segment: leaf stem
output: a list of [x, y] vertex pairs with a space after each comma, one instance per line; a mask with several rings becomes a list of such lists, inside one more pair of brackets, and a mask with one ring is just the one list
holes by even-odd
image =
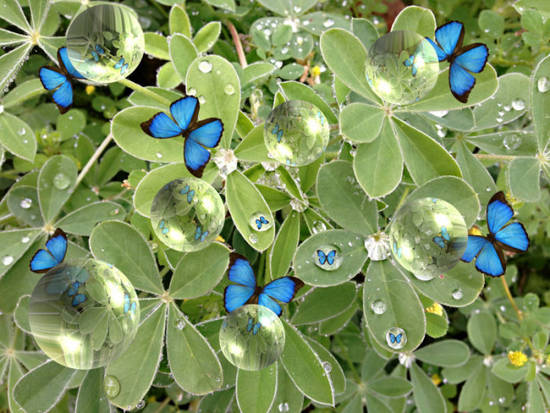
[[120, 79], [119, 83], [134, 90], [144, 94], [147, 96], [152, 98], [164, 105], [169, 106], [172, 102], [169, 100], [146, 88], [126, 78], [125, 78], [121, 80]]
[[484, 154], [474, 154], [475, 157], [479, 159], [491, 160], [500, 161], [509, 161], [514, 159], [518, 156], [510, 155], [504, 155]]
[[112, 134], [109, 134], [100, 145], [96, 150], [87, 163], [81, 171], [76, 180], [74, 187], [78, 187], [78, 186], [89, 171], [105, 149], [109, 144], [113, 138]]
[[231, 21], [227, 20], [224, 23], [228, 28], [231, 34], [232, 38], [239, 60], [240, 64], [242, 68], [246, 68], [248, 64], [247, 63], [245, 54], [242, 45], [239, 35], [236, 28]]
[[511, 293], [505, 278], [506, 277], [502, 276], [501, 279], [503, 286], [504, 289], [508, 299], [517, 314], [519, 321], [523, 320], [523, 315], [521, 311], [517, 305]]

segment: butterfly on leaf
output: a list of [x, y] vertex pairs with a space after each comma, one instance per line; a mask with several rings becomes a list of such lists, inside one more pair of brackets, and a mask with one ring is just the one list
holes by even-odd
[[403, 336], [403, 333], [400, 333], [396, 335], [390, 332], [389, 331], [388, 335], [391, 344], [400, 344], [402, 340]]
[[130, 295], [126, 294], [124, 296], [124, 305], [123, 309], [124, 313], [128, 313], [129, 311], [133, 314], [135, 314], [136, 308], [137, 305], [135, 301], [131, 301], [129, 296]]
[[120, 69], [120, 74], [123, 75], [124, 75], [128, 68], [128, 63], [125, 63], [125, 61], [124, 57], [121, 57], [117, 63], [115, 63], [114, 68], [116, 69]]
[[209, 233], [209, 231], [203, 231], [201, 226], [197, 226], [194, 238], [197, 241], [203, 242], [208, 235]]
[[487, 207], [486, 217], [489, 233], [487, 236], [474, 235], [469, 235], [466, 248], [461, 260], [467, 262], [471, 262], [474, 258], [476, 259], [475, 266], [478, 271], [491, 276], [496, 277], [503, 275], [506, 270], [506, 262], [504, 256], [504, 250], [512, 252], [525, 252], [529, 246], [529, 239], [526, 231], [522, 224], [518, 222], [510, 222], [514, 214], [512, 207], [507, 202], [503, 192], [497, 192], [490, 200]]
[[450, 242], [450, 236], [446, 227], [444, 226], [442, 227], [441, 228], [441, 235], [438, 235], [434, 237], [433, 238], [434, 243], [436, 243], [439, 247], [443, 249], [446, 248], [448, 242]]
[[105, 50], [102, 47], [98, 45], [96, 45], [94, 50], [91, 51], [92, 56], [96, 63], [97, 62], [98, 62], [101, 56], [105, 54]]
[[283, 137], [283, 133], [284, 133], [283, 129], [280, 129], [278, 124], [276, 124], [273, 129], [272, 132], [272, 134], [277, 136], [277, 142], [280, 143]]
[[316, 251], [318, 259], [320, 265], [326, 265], [324, 264], [332, 265], [334, 264], [336, 256], [336, 250], [332, 250], [327, 253], [319, 249]]
[[187, 202], [190, 203], [191, 203], [195, 194], [195, 191], [190, 189], [190, 187], [189, 185], [185, 185], [185, 187], [180, 190], [180, 194], [184, 195], [187, 194]]
[[258, 332], [261, 326], [261, 323], [259, 322], [254, 323], [254, 319], [252, 317], [248, 319], [247, 329], [248, 333], [252, 331], [253, 335], [256, 335]]
[[74, 281], [67, 291], [67, 296], [72, 297], [72, 306], [75, 307], [85, 302], [87, 298], [84, 294], [78, 292], [80, 285], [81, 285], [79, 281]]
[[35, 253], [30, 262], [30, 270], [37, 273], [45, 273], [62, 263], [66, 255], [68, 243], [66, 235], [63, 230], [57, 229], [54, 234], [50, 237], [46, 243], [46, 249], [40, 249]]
[[257, 304], [265, 307], [273, 311], [276, 315], [280, 316], [282, 312], [282, 308], [278, 302], [289, 303], [297, 292], [304, 284], [300, 279], [293, 277], [283, 277], [273, 280], [262, 288], [257, 286], [254, 272], [250, 264], [246, 258], [236, 253], [231, 253], [228, 274], [229, 281], [235, 283], [226, 287], [224, 293], [224, 304], [227, 312], [231, 312], [240, 307], [246, 304]]
[[141, 124], [142, 130], [149, 135], [158, 139], [170, 138], [182, 135], [185, 139], [184, 148], [184, 160], [187, 168], [195, 177], [201, 177], [204, 169], [210, 159], [210, 152], [207, 148], [213, 148], [217, 146], [223, 133], [224, 127], [222, 121], [216, 118], [209, 118], [201, 121], [197, 121], [200, 107], [200, 104], [197, 98], [192, 96], [187, 96], [172, 103], [170, 109], [171, 117], [163, 112], [159, 112], [147, 121]]
[[59, 67], [49, 66], [44, 66], [39, 69], [39, 78], [44, 88], [49, 91], [54, 91], [52, 97], [54, 102], [58, 107], [61, 113], [67, 112], [73, 104], [73, 96], [72, 79], [84, 79], [84, 77], [75, 69], [68, 56], [67, 47], [61, 47], [57, 52]]
[[427, 38], [436, 51], [439, 61], [448, 61], [450, 65], [449, 70], [449, 79], [450, 89], [455, 98], [461, 102], [466, 103], [469, 95], [474, 86], [476, 81], [474, 77], [471, 73], [480, 73], [484, 68], [488, 58], [489, 53], [486, 45], [482, 43], [474, 43], [463, 47], [463, 40], [465, 31], [463, 23], [456, 21], [451, 21], [437, 28], [435, 32], [435, 43], [432, 39]]
[[258, 230], [261, 230], [262, 226], [265, 225], [269, 224], [269, 221], [262, 215], [257, 219], [255, 220], [256, 226]]

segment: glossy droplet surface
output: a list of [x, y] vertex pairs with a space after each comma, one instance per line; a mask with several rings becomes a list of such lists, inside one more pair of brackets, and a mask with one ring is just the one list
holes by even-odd
[[399, 264], [422, 280], [429, 280], [453, 268], [459, 261], [466, 247], [467, 237], [467, 228], [463, 217], [457, 209], [448, 202], [435, 198], [423, 198], [408, 201], [395, 213], [389, 234], [393, 257]]
[[452, 298], [456, 300], [461, 300], [463, 297], [463, 291], [459, 288], [457, 289], [455, 289], [452, 293]]
[[200, 179], [190, 177], [172, 181], [167, 184], [158, 192], [153, 201], [150, 214], [152, 227], [156, 235], [164, 244], [173, 249], [186, 252], [199, 250], [205, 247], [219, 235], [223, 227], [225, 215], [224, 205], [219, 195], [211, 185]]
[[201, 71], [203, 73], [209, 73], [212, 69], [212, 65], [209, 61], [205, 60], [204, 60], [200, 62], [198, 66], [200, 72]]
[[327, 271], [335, 271], [341, 266], [343, 262], [343, 257], [340, 248], [334, 245], [321, 245], [315, 249], [312, 259], [315, 264], [320, 268]]
[[115, 3], [101, 3], [85, 9], [73, 19], [67, 30], [67, 48], [69, 58], [75, 69], [88, 80], [99, 83], [110, 83], [118, 81], [130, 75], [138, 66], [143, 56], [145, 48], [144, 35], [136, 14], [131, 8]]
[[110, 264], [93, 259], [88, 259], [79, 263], [65, 263], [51, 270], [40, 278], [31, 296], [29, 304], [29, 320], [31, 332], [40, 349], [52, 360], [67, 367], [77, 369], [90, 369], [104, 366], [123, 352], [130, 344], [135, 336], [140, 318], [140, 307], [134, 288], [124, 274]]
[[507, 134], [503, 139], [503, 145], [507, 151], [512, 151], [516, 150], [520, 146], [522, 142], [522, 138], [519, 135], [515, 134]]
[[278, 405], [278, 411], [282, 413], [284, 413], [289, 412], [290, 408], [288, 403], [287, 402], [283, 402]]
[[380, 315], [384, 314], [386, 310], [386, 304], [381, 300], [376, 300], [371, 303], [371, 309], [375, 314]]
[[224, 93], [228, 95], [233, 95], [235, 93], [235, 89], [233, 85], [229, 84], [227, 84], [224, 88]]
[[5, 266], [7, 266], [13, 263], [14, 259], [13, 256], [9, 255], [7, 255], [2, 257], [2, 264]]
[[526, 105], [525, 106], [525, 101], [522, 99], [514, 99], [511, 103], [512, 108], [517, 111], [524, 110]]
[[29, 198], [23, 198], [20, 203], [20, 207], [24, 209], [29, 209], [32, 205], [32, 200]]
[[330, 373], [332, 371], [332, 367], [331, 363], [325, 361], [325, 362], [322, 363], [323, 368], [326, 374]]
[[56, 189], [62, 190], [67, 189], [70, 183], [70, 178], [66, 175], [62, 173], [59, 173], [54, 176], [53, 183]]
[[412, 103], [421, 99], [435, 86], [439, 73], [439, 63], [435, 50], [425, 38], [416, 33], [407, 31], [392, 31], [379, 38], [370, 48], [366, 63], [366, 78], [373, 91], [382, 99], [391, 103], [401, 105]]
[[298, 100], [290, 100], [279, 105], [272, 110], [265, 123], [264, 130], [264, 140], [269, 153], [272, 158], [286, 165], [295, 166], [302, 166], [310, 163], [319, 158], [328, 144], [330, 131], [328, 122], [325, 116], [317, 107], [310, 103]]
[[111, 375], [106, 375], [104, 378], [104, 390], [107, 395], [109, 398], [113, 398], [117, 396], [120, 392], [120, 383], [116, 377]]
[[230, 363], [241, 369], [248, 370], [260, 370], [272, 364], [278, 359], [284, 348], [285, 340], [284, 326], [278, 316], [273, 311], [263, 306], [251, 304], [240, 307], [228, 314], [222, 324], [219, 335], [220, 346], [224, 355]]
[[405, 332], [402, 328], [396, 327], [392, 327], [386, 331], [386, 342], [390, 348], [397, 350], [403, 348], [407, 341], [407, 337]]
[[390, 256], [391, 250], [389, 242], [389, 236], [384, 233], [378, 233], [369, 236], [365, 239], [364, 244], [365, 248], [368, 252], [368, 258], [374, 261], [379, 261], [387, 259]]
[[550, 80], [545, 76], [541, 77], [537, 80], [537, 88], [540, 93], [544, 93], [550, 90]]
[[273, 226], [272, 219], [266, 214], [262, 212], [256, 212], [250, 215], [249, 223], [250, 227], [259, 232], [267, 231], [269, 229]]

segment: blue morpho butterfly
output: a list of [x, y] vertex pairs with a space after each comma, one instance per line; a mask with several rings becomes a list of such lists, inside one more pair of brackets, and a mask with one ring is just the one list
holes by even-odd
[[180, 194], [184, 195], [187, 194], [187, 202], [190, 203], [191, 203], [195, 194], [195, 192], [194, 190], [190, 190], [190, 186], [189, 185], [185, 185], [185, 187], [180, 190]]
[[461, 259], [462, 261], [469, 262], [476, 258], [475, 266], [477, 270], [485, 274], [496, 277], [504, 274], [506, 269], [506, 262], [504, 256], [503, 250], [514, 252], [525, 252], [529, 246], [529, 238], [522, 224], [518, 222], [509, 223], [514, 214], [513, 210], [507, 202], [503, 192], [497, 192], [490, 200], [487, 207], [487, 223], [489, 231], [488, 236], [469, 235], [466, 249]]
[[101, 56], [105, 54], [105, 51], [101, 46], [97, 45], [95, 46], [95, 50], [92, 50], [91, 53], [96, 63], [97, 62], [98, 62]]
[[397, 344], [401, 343], [402, 337], [403, 337], [403, 333], [398, 333], [400, 334], [396, 335], [390, 332], [389, 334], [390, 342], [393, 344], [397, 343]]
[[201, 226], [197, 226], [194, 238], [198, 241], [199, 239], [202, 243], [205, 239], [207, 235], [208, 237], [209, 231], [203, 231]]
[[46, 249], [40, 249], [35, 253], [30, 262], [30, 270], [37, 273], [45, 273], [62, 263], [66, 254], [68, 243], [66, 235], [59, 227], [52, 236], [48, 240], [46, 243]]
[[162, 234], [167, 234], [169, 232], [169, 228], [166, 225], [165, 220], [161, 220], [159, 223], [159, 227], [161, 230]]
[[446, 60], [450, 63], [449, 74], [449, 82], [451, 91], [455, 98], [461, 102], [466, 103], [469, 95], [475, 84], [475, 77], [469, 72], [476, 73], [480, 73], [484, 68], [488, 58], [489, 53], [486, 45], [482, 43], [475, 43], [463, 47], [464, 27], [463, 23], [456, 21], [451, 21], [437, 28], [435, 35], [436, 43], [427, 37], [427, 39], [435, 49], [440, 62]]
[[123, 309], [124, 313], [128, 313], [128, 311], [131, 311], [132, 314], [134, 314], [136, 309], [136, 303], [135, 301], [131, 302], [128, 294], [125, 294], [124, 297], [124, 305]]
[[259, 322], [254, 323], [254, 320], [251, 318], [249, 318], [247, 326], [247, 331], [250, 332], [252, 331], [254, 336], [255, 335], [258, 333], [258, 332], [261, 326], [261, 323]]
[[54, 102], [58, 107], [61, 113], [67, 112], [73, 104], [73, 90], [71, 82], [72, 78], [79, 79], [85, 79], [73, 66], [68, 57], [67, 47], [62, 47], [57, 51], [59, 67], [49, 66], [44, 66], [39, 69], [39, 77], [44, 88], [49, 91], [55, 90], [52, 96]]
[[446, 227], [444, 226], [442, 227], [441, 228], [441, 235], [436, 235], [438, 236], [433, 237], [433, 241], [441, 248], [444, 249], [449, 241], [450, 241], [450, 236]]
[[[229, 281], [236, 283], [237, 285], [230, 285], [225, 288], [224, 295], [224, 304], [227, 312], [231, 312], [240, 307], [246, 304], [259, 304], [271, 310], [280, 317], [282, 312], [282, 308], [276, 300], [286, 303], [290, 302], [299, 288], [304, 285], [301, 280], [293, 277], [284, 277], [273, 280], [262, 288], [257, 286], [254, 272], [250, 264], [246, 258], [236, 253], [231, 253], [228, 275]], [[252, 327], [249, 320], [249, 332]], [[255, 330], [260, 326], [254, 326]]]
[[255, 222], [258, 230], [260, 230], [264, 224], [269, 224], [269, 222], [263, 215], [259, 217], [261, 218], [256, 219]]
[[336, 257], [336, 250], [332, 249], [334, 250], [329, 251], [327, 255], [323, 250], [317, 250], [317, 254], [319, 263], [323, 266], [326, 262], [329, 265], [333, 265]]
[[184, 158], [187, 169], [196, 177], [201, 177], [204, 169], [210, 158], [210, 152], [205, 148], [213, 148], [217, 146], [221, 138], [224, 129], [222, 121], [216, 118], [209, 118], [197, 122], [200, 106], [198, 99], [192, 96], [187, 96], [172, 103], [170, 107], [170, 111], [173, 119], [163, 112], [157, 113], [149, 120], [141, 124], [143, 131], [152, 137], [161, 139], [174, 137], [182, 135], [185, 139], [184, 150]]
[[277, 142], [280, 143], [283, 137], [283, 133], [284, 133], [283, 129], [280, 129], [278, 124], [276, 124], [273, 129], [271, 133], [277, 136]]
[[124, 74], [128, 68], [128, 65], [125, 61], [124, 57], [121, 57], [117, 63], [115, 63], [114, 68], [116, 69], [120, 69], [120, 74], [123, 75], [125, 75]]

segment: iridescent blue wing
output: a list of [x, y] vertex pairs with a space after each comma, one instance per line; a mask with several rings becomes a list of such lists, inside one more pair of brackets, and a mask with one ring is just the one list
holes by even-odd
[[260, 217], [260, 222], [263, 224], [267, 224], [270, 222], [263, 216]]
[[455, 62], [450, 64], [449, 75], [449, 80], [450, 88], [451, 92], [456, 99], [463, 103], [466, 103], [469, 95], [475, 84], [475, 80], [474, 76], [461, 66]]
[[192, 190], [187, 193], [187, 202], [190, 203], [191, 203], [195, 194], [195, 192], [196, 191]]
[[333, 265], [336, 255], [336, 250], [331, 250], [326, 257], [327, 257], [327, 261], [329, 265]]
[[262, 223], [260, 219], [256, 219], [256, 225], [258, 230], [261, 229], [262, 225]]
[[205, 147], [212, 148], [216, 147], [220, 140], [224, 130], [224, 126], [220, 119], [214, 118], [209, 118], [196, 123], [196, 124], [193, 128], [189, 134], [189, 138]]
[[240, 307], [244, 305], [253, 295], [255, 290], [254, 288], [240, 285], [230, 285], [225, 288], [224, 295], [224, 305], [227, 312], [231, 312]]
[[204, 169], [210, 159], [210, 152], [191, 138], [186, 138], [184, 146], [184, 158], [187, 169], [196, 177], [201, 177]]
[[467, 46], [460, 50], [459, 54], [454, 58], [453, 62], [458, 64], [465, 69], [471, 72], [477, 73], [481, 72], [484, 68], [488, 58], [489, 54], [488, 49], [486, 45], [481, 43], [476, 43]]
[[448, 57], [444, 50], [432, 40], [428, 38], [426, 38], [426, 39], [434, 49], [435, 50], [439, 61], [443, 61], [444, 60]]
[[204, 242], [205, 238], [208, 236], [209, 232], [210, 231], [204, 231], [201, 236], [200, 239], [201, 242]]
[[442, 227], [441, 228], [441, 233], [444, 240], [450, 241], [450, 236], [446, 227], [444, 226]]
[[327, 258], [325, 252], [321, 250], [317, 250], [317, 254], [319, 263], [322, 265], [326, 264], [325, 263]]
[[117, 63], [115, 63], [114, 68], [117, 69], [121, 69], [123, 67], [125, 59], [123, 58], [125, 57], [121, 57]]
[[254, 324], [253, 331], [253, 335], [256, 335], [258, 332], [261, 326], [261, 323], [258, 322]]
[[167, 115], [163, 112], [159, 112], [146, 122], [141, 123], [141, 127], [144, 132], [149, 135], [155, 138], [169, 138], [177, 136], [182, 134], [182, 129]]
[[400, 333], [395, 337], [395, 341], [398, 343], [400, 343], [402, 338], [402, 333]]
[[194, 237], [195, 240], [199, 240], [201, 236], [202, 230], [201, 226], [198, 226], [196, 229], [196, 231]]
[[304, 284], [300, 279], [293, 277], [284, 277], [273, 280], [269, 283], [263, 288], [261, 295], [266, 295], [279, 301], [286, 303], [290, 302], [296, 293]]
[[506, 200], [504, 193], [501, 191], [494, 195], [490, 200], [487, 207], [487, 223], [489, 230], [492, 234], [496, 234], [499, 231], [510, 221], [514, 214], [513, 210]]
[[437, 28], [435, 32], [435, 37], [438, 44], [445, 53], [447, 57], [452, 55], [456, 49], [461, 47], [464, 35], [464, 26], [461, 22], [455, 21], [451, 21]]
[[528, 249], [529, 245], [529, 239], [525, 229], [521, 223], [517, 222], [514, 222], [501, 229], [495, 234], [495, 238], [501, 245], [505, 249], [515, 252], [524, 252]]
[[49, 239], [46, 243], [46, 247], [50, 252], [57, 262], [58, 265], [64, 260], [67, 250], [68, 243], [66, 235], [61, 229], [57, 229], [53, 235]]
[[76, 281], [72, 283], [72, 284], [69, 288], [68, 292], [67, 293], [68, 296], [73, 296], [77, 294], [80, 284], [78, 281]]
[[86, 301], [86, 296], [83, 294], [78, 294], [73, 298], [72, 302], [72, 306], [76, 307]]
[[441, 249], [445, 248], [445, 243], [443, 238], [439, 236], [437, 236], [433, 237], [434, 244], [435, 242]]
[[50, 91], [56, 89], [62, 85], [67, 80], [67, 76], [59, 71], [59, 69], [54, 67], [48, 66], [42, 66], [39, 71], [39, 77], [42, 84], [45, 89]]
[[477, 270], [485, 274], [495, 277], [503, 275], [506, 269], [506, 263], [501, 250], [496, 248], [491, 242], [486, 242], [477, 256], [475, 266]]
[[278, 316], [280, 316], [282, 312], [282, 309], [280, 305], [266, 294], [262, 293], [259, 296], [258, 300], [258, 304], [270, 309], [271, 310]]
[[95, 47], [95, 51], [100, 55], [104, 54], [105, 52], [105, 51], [101, 46], [97, 45]]
[[469, 235], [468, 238], [466, 248], [461, 259], [461, 260], [466, 262], [470, 262], [479, 254], [481, 250], [485, 245], [485, 244], [490, 243], [485, 237], [473, 235]]
[[53, 93], [52, 98], [54, 102], [58, 107], [61, 113], [64, 113], [69, 110], [73, 103], [73, 91], [71, 83], [67, 80]]
[[256, 287], [256, 281], [255, 277], [254, 272], [247, 259], [241, 255], [233, 252], [230, 256], [230, 261], [228, 273], [228, 279], [232, 282], [234, 282], [253, 289], [253, 291]]
[[188, 193], [190, 189], [190, 186], [189, 185], [185, 185], [184, 188], [183, 187], [180, 191], [180, 195], [181, 194], [183, 195]]
[[250, 317], [249, 317], [247, 325], [247, 330], [249, 333], [252, 329], [254, 324], [254, 320]]
[[395, 343], [397, 340], [396, 336], [392, 333], [389, 334], [389, 335], [391, 343]]
[[133, 302], [132, 302], [130, 311], [134, 314], [135, 314], [136, 309], [137, 305], [135, 301]]
[[68, 52], [66, 47], [61, 47], [63, 48], [58, 49], [58, 58], [60, 65], [62, 65], [69, 75], [75, 78], [80, 79], [84, 79], [84, 76], [79, 73], [75, 68], [70, 60], [68, 56]]
[[190, 124], [195, 123], [198, 115], [199, 109], [199, 103], [197, 98], [192, 96], [187, 96], [172, 103], [170, 107], [170, 111], [174, 119], [182, 130], [187, 130]]
[[31, 271], [39, 273], [46, 272], [53, 268], [58, 264], [55, 258], [47, 251], [42, 248], [35, 253], [30, 262], [30, 267]]

